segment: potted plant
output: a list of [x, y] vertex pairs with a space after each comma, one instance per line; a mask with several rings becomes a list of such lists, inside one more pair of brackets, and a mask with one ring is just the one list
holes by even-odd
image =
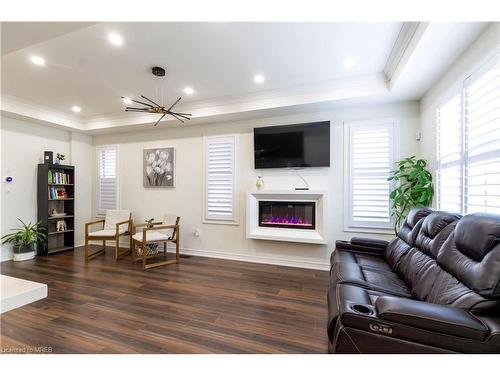
[[63, 154], [57, 153], [56, 158], [56, 162], [54, 163], [58, 164], [62, 164], [60, 163], [65, 160], [65, 155]]
[[396, 182], [396, 187], [392, 190], [390, 194], [392, 209], [391, 215], [395, 218], [394, 223], [394, 229], [396, 234], [401, 224], [404, 220], [411, 208], [418, 207], [426, 207], [431, 205], [434, 193], [434, 188], [432, 180], [432, 175], [428, 169], [426, 161], [413, 156], [396, 162], [396, 169], [391, 171], [391, 175], [387, 180]]
[[21, 228], [11, 229], [15, 232], [2, 236], [1, 239], [3, 244], [8, 243], [13, 245], [14, 261], [20, 261], [34, 258], [35, 252], [37, 246], [44, 246], [46, 236], [44, 232], [45, 229], [39, 221], [35, 224], [30, 223], [26, 224], [20, 219], [18, 219], [22, 224]]

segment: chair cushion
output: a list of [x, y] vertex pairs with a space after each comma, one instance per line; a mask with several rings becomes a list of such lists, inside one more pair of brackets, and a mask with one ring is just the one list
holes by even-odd
[[[116, 229], [115, 228], [113, 229], [106, 229], [93, 232], [89, 233], [88, 237], [114, 237], [116, 233]], [[121, 227], [120, 226], [119, 233], [120, 235], [125, 233], [127, 232], [127, 228]]]
[[[159, 231], [147, 231], [146, 234], [146, 241], [163, 241], [171, 239], [168, 235]], [[142, 242], [143, 238], [143, 234], [144, 233], [140, 232], [133, 235], [133, 239], [139, 242]]]
[[[107, 209], [105, 218], [104, 229], [115, 230], [116, 226], [116, 224], [122, 222], [126, 221], [130, 219], [130, 210], [108, 210]], [[126, 230], [128, 230], [129, 229], [127, 225], [123, 225], [119, 228], [121, 229], [122, 227]]]

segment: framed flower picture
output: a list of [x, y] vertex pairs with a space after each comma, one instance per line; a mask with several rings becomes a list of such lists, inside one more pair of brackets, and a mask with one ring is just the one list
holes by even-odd
[[144, 187], [175, 187], [175, 148], [171, 147], [167, 148], [147, 149], [143, 150], [143, 183]]

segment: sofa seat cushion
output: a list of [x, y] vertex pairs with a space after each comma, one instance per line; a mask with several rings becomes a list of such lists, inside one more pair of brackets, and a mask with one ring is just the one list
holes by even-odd
[[361, 268], [373, 269], [390, 272], [392, 271], [381, 254], [369, 254], [343, 250], [337, 248], [332, 254], [330, 259], [331, 265], [342, 262], [347, 263], [351, 263], [358, 264]]
[[411, 291], [404, 282], [396, 273], [365, 268], [353, 263], [340, 262], [333, 265], [331, 271], [331, 284], [345, 284], [354, 285], [374, 291], [387, 293], [398, 296], [407, 297], [411, 297]]
[[379, 257], [362, 254], [360, 254], [355, 256], [358, 264], [364, 269], [371, 269], [390, 272], [391, 271], [392, 271], [390, 267], [385, 261], [383, 257]]
[[[89, 238], [94, 237], [114, 237], [116, 234], [116, 230], [114, 229], [105, 229], [101, 230], [89, 233], [88, 236]], [[124, 234], [127, 232], [127, 228], [124, 228], [120, 227], [119, 234]]]
[[336, 263], [342, 262], [351, 263], [357, 263], [355, 256], [355, 253], [351, 251], [346, 251], [338, 249], [336, 249], [331, 253], [330, 260], [330, 264], [331, 266]]

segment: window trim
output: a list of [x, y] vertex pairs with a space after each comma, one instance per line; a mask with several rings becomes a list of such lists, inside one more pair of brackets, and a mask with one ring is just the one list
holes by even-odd
[[[239, 203], [237, 194], [238, 172], [239, 174], [238, 161], [238, 150], [239, 140], [237, 134], [224, 134], [220, 135], [203, 136], [203, 192], [202, 223], [208, 224], [227, 225], [240, 225], [239, 210]], [[207, 202], [208, 174], [207, 168], [208, 164], [208, 146], [211, 139], [219, 139], [221, 138], [233, 138], [234, 142], [233, 165], [233, 214], [231, 219], [224, 219], [208, 218], [208, 212]]]
[[119, 173], [119, 167], [120, 163], [119, 156], [119, 144], [107, 144], [96, 146], [96, 182], [95, 187], [96, 191], [95, 208], [95, 217], [105, 217], [105, 213], [100, 212], [99, 204], [100, 198], [100, 186], [99, 163], [99, 154], [100, 150], [107, 149], [116, 149], [116, 163], [115, 167], [116, 173], [116, 209], [119, 209], [121, 206], [120, 182]]
[[[344, 154], [344, 160], [343, 164], [344, 168], [344, 199], [343, 210], [344, 232], [372, 233], [375, 234], [394, 234], [392, 215], [390, 222], [386, 227], [378, 225], [374, 226], [360, 225], [352, 225], [351, 208], [352, 201], [351, 196], [352, 191], [351, 186], [351, 128], [356, 127], [364, 127], [366, 128], [383, 125], [388, 123], [392, 123], [392, 150], [391, 171], [393, 163], [400, 158], [399, 147], [400, 140], [399, 133], [400, 122], [398, 118], [392, 117], [379, 118], [364, 120], [351, 120], [343, 122]], [[393, 184], [391, 182], [391, 190]]]

